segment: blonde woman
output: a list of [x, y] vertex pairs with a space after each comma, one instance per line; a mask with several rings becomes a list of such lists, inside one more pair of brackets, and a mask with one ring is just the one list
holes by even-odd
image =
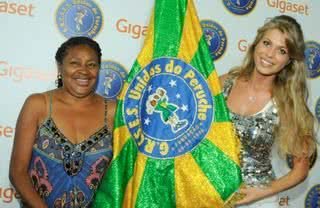
[[[282, 14], [271, 19], [258, 29], [256, 38], [250, 47], [242, 65], [233, 69], [227, 74], [220, 77], [227, 103], [233, 121], [242, 145], [241, 153], [242, 173], [245, 187], [239, 190], [245, 197], [236, 205], [247, 207], [278, 207], [277, 193], [288, 189], [300, 183], [307, 177], [309, 169], [309, 159], [315, 151], [314, 118], [307, 106], [306, 100], [308, 96], [304, 60], [304, 44], [303, 33], [300, 26], [294, 18]], [[280, 178], [275, 178], [271, 163], [270, 156], [273, 143], [277, 146], [283, 156], [289, 155], [292, 159], [293, 166], [290, 172]]]

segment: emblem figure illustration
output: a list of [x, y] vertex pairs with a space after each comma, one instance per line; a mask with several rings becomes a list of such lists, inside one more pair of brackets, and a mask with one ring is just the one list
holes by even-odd
[[311, 52], [308, 58], [309, 64], [309, 69], [312, 69], [314, 64], [315, 64], [315, 57], [316, 57], [315, 53]]
[[185, 119], [181, 120], [180, 119], [176, 113], [176, 112], [179, 108], [178, 106], [172, 103], [170, 103], [165, 89], [164, 89], [160, 87], [156, 89], [156, 92], [148, 96], [148, 99], [146, 105], [146, 112], [150, 115], [151, 115], [155, 112], [160, 114], [160, 117], [163, 123], [167, 124], [165, 125], [170, 125], [172, 132], [176, 133], [184, 128], [188, 125], [188, 120]]
[[76, 12], [76, 17], [74, 18], [76, 25], [76, 27], [77, 31], [81, 31], [81, 27], [83, 26], [83, 18], [87, 15], [87, 11], [85, 10], [81, 10], [81, 9]]
[[213, 38], [215, 34], [211, 31], [210, 30], [206, 30], [205, 33], [205, 39], [209, 47], [210, 45], [211, 47], [211, 41]]
[[109, 95], [109, 91], [111, 90], [112, 84], [112, 83], [115, 79], [116, 78], [114, 74], [112, 73], [107, 73], [105, 77], [104, 83], [105, 89], [105, 95]]

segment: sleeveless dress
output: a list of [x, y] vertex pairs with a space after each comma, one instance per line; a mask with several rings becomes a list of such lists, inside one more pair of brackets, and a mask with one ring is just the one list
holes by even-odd
[[94, 193], [112, 158], [112, 136], [107, 127], [107, 122], [106, 118], [107, 106], [105, 100], [105, 125], [99, 130], [81, 143], [74, 144], [60, 132], [51, 116], [52, 108], [52, 94], [50, 97], [49, 116], [39, 128], [37, 134], [36, 142], [33, 147], [32, 156], [28, 170], [33, 186], [49, 207], [56, 208], [76, 208], [89, 207], [90, 203], [93, 199]]
[[[230, 111], [230, 116], [234, 125], [242, 146], [240, 151], [241, 167], [243, 181], [246, 186], [260, 187], [267, 186], [271, 181], [275, 179], [275, 175], [272, 167], [271, 158], [272, 147], [274, 142], [274, 127], [278, 124], [279, 120], [275, 103], [272, 99], [266, 104], [262, 110], [252, 115], [244, 116]], [[277, 196], [273, 196], [248, 205], [238, 206], [239, 207], [278, 207]], [[227, 100], [236, 78], [227, 78], [224, 83], [223, 90], [224, 96]]]

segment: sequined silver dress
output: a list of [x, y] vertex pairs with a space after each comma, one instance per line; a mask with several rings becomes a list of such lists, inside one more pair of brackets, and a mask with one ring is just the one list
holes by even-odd
[[[271, 160], [271, 152], [274, 139], [274, 127], [279, 121], [276, 107], [273, 101], [270, 101], [261, 111], [253, 115], [247, 116], [243, 116], [230, 111], [231, 118], [234, 124], [242, 145], [241, 152], [241, 164], [242, 176], [245, 184], [249, 186], [264, 186], [270, 183], [275, 177], [272, 167]], [[235, 80], [229, 78], [224, 82], [223, 92], [226, 99], [227, 99]]]

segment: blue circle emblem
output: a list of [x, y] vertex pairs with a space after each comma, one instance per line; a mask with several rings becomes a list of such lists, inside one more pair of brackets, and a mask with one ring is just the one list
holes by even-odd
[[203, 20], [202, 19], [201, 24], [205, 39], [209, 48], [209, 49], [211, 56], [215, 61], [219, 59], [224, 53], [226, 49], [227, 45], [227, 39], [225, 30], [221, 27], [221, 25], [214, 21], [208, 20]]
[[256, 0], [223, 0], [223, 2], [225, 6], [228, 10], [234, 14], [239, 15], [244, 15], [250, 13], [254, 8], [256, 4]]
[[179, 59], [166, 57], [162, 57], [154, 60], [141, 70], [136, 75], [129, 86], [124, 99], [123, 110], [124, 119], [130, 132], [136, 143], [140, 152], [150, 157], [163, 159], [176, 157], [190, 151], [198, 145], [206, 135], [211, 125], [213, 119], [214, 105], [212, 96], [204, 77], [192, 66]]
[[103, 18], [102, 13], [100, 9], [94, 1], [90, 0], [75, 1], [73, 0], [66, 0], [58, 7], [56, 15], [56, 23], [61, 33], [67, 38], [75, 36], [86, 36], [92, 38], [96, 36], [101, 29], [103, 22]]
[[316, 184], [318, 185], [313, 186], [308, 192], [305, 199], [305, 208], [314, 208], [319, 207], [320, 193], [320, 184]]
[[116, 62], [112, 61], [103, 61], [101, 64], [99, 75], [97, 83], [96, 92], [107, 99], [116, 99], [117, 97], [120, 93], [123, 86], [124, 82], [127, 77], [127, 72], [123, 66]]
[[317, 78], [320, 74], [320, 44], [314, 41], [309, 41], [304, 44], [306, 44], [305, 55], [306, 58], [305, 61], [308, 72], [308, 74], [307, 72], [309, 78]]

